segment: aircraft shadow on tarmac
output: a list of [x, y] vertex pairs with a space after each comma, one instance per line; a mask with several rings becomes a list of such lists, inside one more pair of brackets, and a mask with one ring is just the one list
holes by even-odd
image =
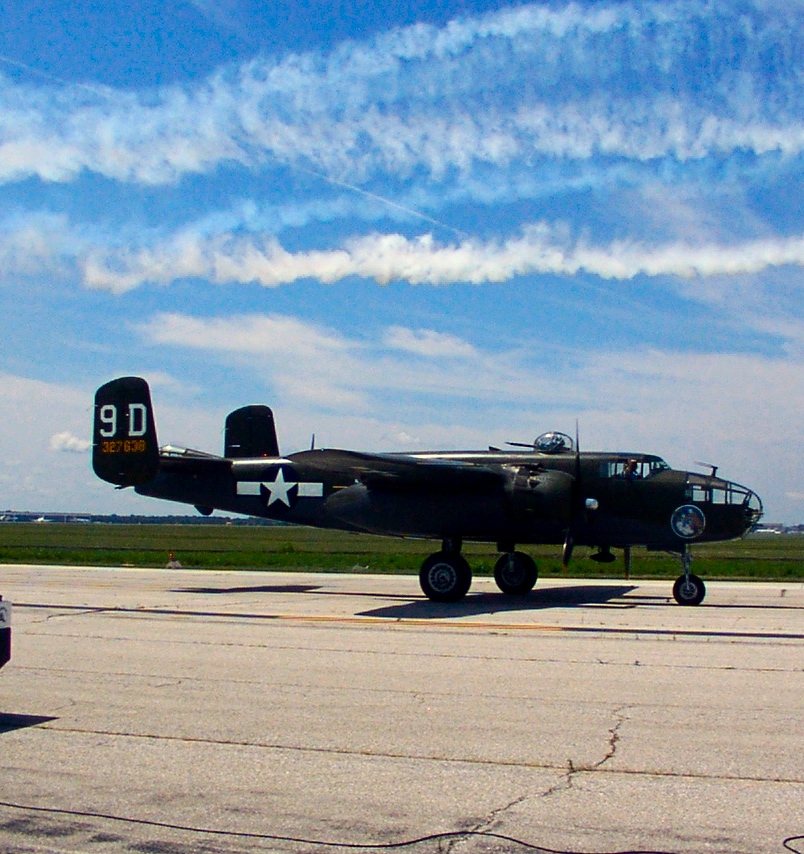
[[9, 713], [0, 713], [0, 734], [38, 725], [59, 719], [55, 717], [30, 715], [25, 715]]
[[178, 588], [171, 591], [177, 593], [216, 594], [261, 593], [309, 593], [321, 590], [319, 586], [294, 584], [286, 585], [269, 585], [223, 588], [207, 587]]
[[558, 587], [535, 590], [522, 597], [510, 597], [495, 593], [485, 593], [470, 595], [456, 603], [439, 603], [428, 600], [409, 601], [405, 604], [384, 607], [361, 612], [359, 616], [383, 617], [391, 619], [440, 619], [458, 616], [477, 616], [490, 613], [517, 612], [555, 608], [605, 605], [622, 598], [636, 589], [633, 585], [591, 585], [563, 588]]
[[494, 613], [531, 611], [550, 608], [591, 607], [616, 604], [626, 607], [642, 604], [641, 599], [630, 597], [627, 602], [618, 601], [637, 590], [636, 586], [628, 584], [590, 585], [536, 589], [524, 596], [511, 597], [496, 593], [471, 594], [457, 603], [438, 603], [425, 598], [412, 600], [409, 596], [394, 594], [381, 594], [365, 591], [328, 591], [318, 585], [284, 584], [234, 587], [199, 587], [177, 588], [170, 592], [215, 595], [233, 595], [247, 593], [281, 594], [286, 593], [344, 596], [371, 599], [391, 599], [400, 603], [360, 612], [358, 616], [384, 617], [390, 619], [442, 619], [446, 617], [469, 616]]

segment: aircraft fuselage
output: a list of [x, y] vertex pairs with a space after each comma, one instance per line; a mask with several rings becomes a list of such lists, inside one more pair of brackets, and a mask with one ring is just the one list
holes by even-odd
[[[670, 469], [658, 456], [634, 453], [588, 452], [561, 455], [520, 452], [431, 452], [381, 456], [387, 463], [387, 476], [377, 456], [323, 449], [296, 453], [280, 458], [235, 460], [200, 478], [185, 457], [163, 455], [159, 474], [151, 482], [135, 487], [139, 493], [198, 506], [312, 526], [402, 536], [532, 544], [563, 544], [568, 520], [573, 511], [573, 484], [580, 465], [583, 510], [575, 531], [575, 544], [617, 547], [640, 545], [653, 549], [680, 550], [685, 544], [741, 537], [754, 523], [760, 504], [752, 491], [717, 477]], [[485, 482], [430, 482], [425, 490], [419, 478], [393, 477], [394, 458], [472, 465], [499, 474]], [[625, 469], [636, 462], [636, 470], [626, 474]], [[171, 466], [171, 459], [181, 459], [181, 465]]]

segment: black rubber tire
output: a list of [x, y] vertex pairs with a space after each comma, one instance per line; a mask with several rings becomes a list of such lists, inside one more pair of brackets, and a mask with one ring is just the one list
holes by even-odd
[[419, 576], [421, 588], [425, 595], [434, 602], [454, 602], [463, 598], [469, 590], [472, 580], [471, 570], [468, 563], [459, 553], [442, 551], [429, 556], [422, 564]]
[[508, 595], [524, 595], [530, 592], [535, 585], [538, 578], [538, 569], [536, 564], [530, 556], [522, 552], [503, 553], [495, 564], [494, 575], [496, 584], [501, 591]]
[[677, 603], [684, 606], [697, 606], [702, 602], [706, 594], [706, 589], [703, 580], [694, 574], [690, 574], [687, 582], [685, 575], [678, 576], [673, 586], [673, 595]]

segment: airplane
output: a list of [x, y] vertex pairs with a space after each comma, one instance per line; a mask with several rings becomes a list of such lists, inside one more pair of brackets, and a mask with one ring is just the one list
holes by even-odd
[[510, 443], [512, 450], [373, 453], [317, 448], [281, 456], [272, 409], [259, 403], [230, 412], [225, 421], [223, 456], [170, 445], [159, 448], [149, 386], [141, 377], [120, 377], [100, 386], [95, 395], [92, 458], [95, 475], [119, 488], [133, 487], [138, 494], [194, 505], [203, 516], [218, 510], [309, 526], [441, 541], [441, 549], [426, 557], [418, 574], [423, 593], [434, 602], [457, 602], [469, 592], [473, 574], [461, 551], [464, 540], [496, 543], [500, 555], [494, 570], [495, 583], [504, 594], [523, 596], [532, 590], [539, 576], [536, 564], [517, 544], [554, 544], [562, 547], [562, 561], [566, 568], [577, 545], [598, 549], [590, 558], [606, 564], [615, 560], [612, 548], [623, 549], [627, 577], [634, 545], [679, 555], [683, 571], [673, 584], [673, 596], [679, 605], [700, 605], [706, 593], [704, 582], [691, 571], [690, 544], [736, 539], [753, 530], [763, 513], [762, 501], [754, 491], [716, 476], [672, 469], [661, 457], [646, 453], [580, 451], [577, 439], [560, 432], [543, 433], [532, 444]]

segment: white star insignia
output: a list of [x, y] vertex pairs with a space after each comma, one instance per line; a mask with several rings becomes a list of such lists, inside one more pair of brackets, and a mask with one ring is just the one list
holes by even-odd
[[290, 490], [297, 486], [297, 482], [286, 482], [284, 478], [284, 469], [280, 468], [273, 483], [264, 483], [270, 494], [267, 504], [269, 508], [274, 502], [280, 502], [284, 504], [289, 508], [291, 507]]

